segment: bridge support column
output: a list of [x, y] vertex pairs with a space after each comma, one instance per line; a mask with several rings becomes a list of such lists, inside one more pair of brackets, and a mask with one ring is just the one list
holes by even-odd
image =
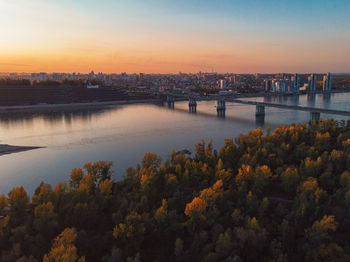
[[168, 107], [170, 108], [174, 108], [174, 104], [175, 100], [174, 96], [172, 96], [168, 95], [167, 98]]
[[195, 98], [191, 98], [190, 96], [189, 101], [189, 112], [192, 113], [196, 113], [197, 109], [197, 102]]
[[254, 115], [259, 116], [265, 116], [265, 107], [266, 106], [262, 105], [257, 104], [256, 107], [256, 114]]
[[218, 100], [217, 101], [217, 116], [220, 118], [225, 118], [225, 113], [226, 109], [225, 100], [221, 99], [220, 99]]
[[311, 114], [311, 120], [319, 121], [320, 117], [320, 112], [313, 112], [309, 113]]

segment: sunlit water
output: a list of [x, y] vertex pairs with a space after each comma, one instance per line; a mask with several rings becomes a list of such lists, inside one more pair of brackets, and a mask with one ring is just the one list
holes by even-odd
[[[264, 123], [255, 119], [255, 106], [227, 103], [226, 119], [219, 119], [216, 115], [216, 101], [199, 102], [196, 115], [188, 113], [188, 102], [177, 102], [173, 110], [165, 106], [150, 104], [142, 104], [117, 106], [96, 110], [79, 110], [50, 113], [16, 113], [0, 114], [0, 143], [23, 146], [42, 146], [46, 148], [0, 156], [0, 193], [8, 193], [13, 186], [24, 185], [30, 194], [41, 181], [52, 184], [68, 180], [71, 169], [82, 166], [86, 161], [111, 160], [114, 164], [114, 173], [113, 178], [117, 180], [123, 177], [125, 169], [131, 165], [135, 166], [146, 152], [154, 152], [166, 159], [173, 150], [187, 149], [193, 152], [194, 145], [203, 139], [206, 141], [213, 140], [214, 147], [218, 149], [223, 143], [225, 138], [234, 138], [240, 133], [244, 133], [259, 126], [273, 129], [282, 124], [290, 124], [290, 122], [301, 122], [310, 120], [310, 113], [301, 111], [285, 110], [274, 108], [266, 108], [266, 114]], [[265, 98], [248, 98], [252, 100], [337, 109], [350, 111], [349, 97], [350, 93], [344, 94], [332, 94], [330, 98], [325, 98], [321, 95], [317, 95], [314, 99], [308, 100], [306, 95], [293, 97]], [[345, 118], [329, 115], [320, 115], [324, 118], [331, 117], [338, 119]]]

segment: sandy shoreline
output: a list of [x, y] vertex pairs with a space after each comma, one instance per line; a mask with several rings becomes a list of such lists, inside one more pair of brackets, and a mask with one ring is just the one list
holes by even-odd
[[0, 156], [8, 154], [16, 153], [24, 151], [32, 150], [42, 148], [44, 147], [30, 146], [14, 146], [6, 144], [0, 144]]

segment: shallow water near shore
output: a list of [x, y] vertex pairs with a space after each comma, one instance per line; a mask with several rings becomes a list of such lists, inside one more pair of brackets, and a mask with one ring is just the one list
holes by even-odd
[[[86, 161], [108, 160], [113, 161], [114, 167], [113, 179], [117, 180], [122, 178], [127, 167], [139, 163], [146, 152], [154, 152], [160, 155], [164, 159], [168, 157], [173, 149], [177, 151], [183, 149], [187, 149], [193, 152], [195, 144], [203, 139], [206, 141], [213, 140], [214, 146], [217, 150], [223, 144], [225, 138], [233, 138], [252, 129], [262, 126], [265, 130], [269, 128], [273, 129], [282, 124], [288, 125], [292, 122], [302, 122], [310, 120], [310, 113], [306, 112], [280, 109], [276, 108], [266, 108], [266, 115], [264, 121], [255, 118], [255, 106], [227, 103], [226, 118], [217, 118], [215, 101], [198, 102], [196, 114], [188, 113], [188, 102], [176, 102], [174, 109], [169, 108], [164, 104], [142, 104], [111, 106], [105, 108], [93, 109], [57, 110], [49, 112], [24, 113], [14, 112], [0, 114], [0, 144], [7, 144], [21, 146], [42, 146], [43, 148], [7, 155], [0, 156], [0, 193], [8, 193], [13, 186], [23, 185], [31, 195], [41, 181], [54, 185], [59, 182], [68, 181], [70, 170], [82, 166]], [[350, 93], [339, 93], [324, 97], [321, 93], [313, 98], [309, 98], [305, 95], [300, 96], [247, 98], [251, 100], [345, 110], [350, 111]], [[320, 114], [322, 118], [332, 117], [339, 120], [345, 118], [341, 116], [325, 115]]]

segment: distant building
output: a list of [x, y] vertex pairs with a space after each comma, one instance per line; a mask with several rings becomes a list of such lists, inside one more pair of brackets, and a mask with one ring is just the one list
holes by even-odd
[[220, 80], [219, 84], [220, 82], [220, 87], [219, 85], [220, 89], [226, 89], [227, 87], [227, 85], [226, 80]]
[[283, 94], [288, 93], [288, 85], [286, 81], [284, 80], [279, 80], [281, 81], [277, 81], [277, 88], [278, 92]]
[[292, 78], [290, 91], [294, 94], [298, 94], [300, 91], [300, 78], [298, 74], [295, 74]]
[[288, 93], [288, 86], [287, 81], [283, 80], [279, 79], [281, 80], [274, 80], [276, 79], [272, 80], [272, 91], [275, 93], [285, 94]]
[[309, 89], [308, 91], [312, 93], [316, 92], [317, 80], [317, 75], [315, 74], [311, 74], [308, 79], [309, 85]]
[[99, 85], [94, 85], [88, 84], [87, 87], [89, 89], [98, 89], [99, 87]]
[[268, 79], [266, 79], [265, 81], [264, 79], [265, 85], [265, 91], [268, 92], [272, 91], [272, 80]]
[[43, 81], [47, 80], [48, 76], [47, 77], [47, 73], [43, 72], [40, 72], [39, 76], [39, 80], [42, 81]]
[[275, 85], [276, 81], [277, 80], [272, 79], [274, 80], [271, 80], [271, 86], [272, 92], [276, 93], [274, 92], [278, 91], [276, 89], [276, 83]]
[[331, 91], [332, 79], [332, 77], [330, 73], [327, 73], [327, 75], [324, 75], [323, 80], [323, 92], [327, 92]]

